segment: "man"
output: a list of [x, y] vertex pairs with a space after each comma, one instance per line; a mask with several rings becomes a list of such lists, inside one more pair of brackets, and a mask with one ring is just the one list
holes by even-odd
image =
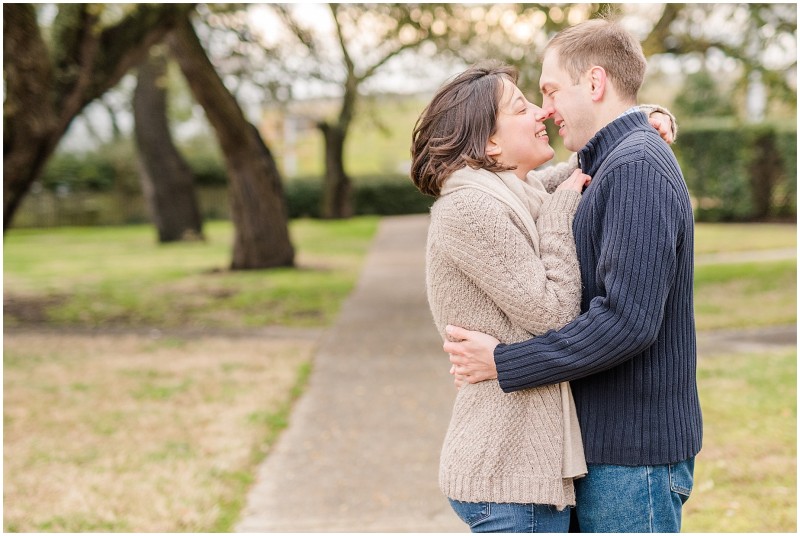
[[555, 120], [567, 148], [578, 153], [580, 166], [593, 180], [584, 193], [573, 223], [583, 285], [581, 315], [563, 328], [521, 343], [500, 346], [494, 337], [448, 326], [449, 341], [443, 347], [450, 354], [457, 380], [471, 383], [496, 378], [505, 392], [570, 380], [582, 430], [589, 474], [576, 482], [577, 519], [583, 532], [680, 532], [681, 509], [692, 488], [694, 457], [701, 447], [702, 423], [696, 384], [696, 348], [693, 309], [693, 215], [686, 186], [675, 157], [635, 104], [647, 64], [639, 43], [616, 23], [604, 20], [591, 20], [558, 33], [546, 47], [540, 82], [545, 112]]

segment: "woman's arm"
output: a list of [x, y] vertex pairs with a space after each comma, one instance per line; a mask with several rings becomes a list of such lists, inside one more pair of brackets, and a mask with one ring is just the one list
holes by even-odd
[[446, 235], [439, 245], [455, 264], [499, 307], [512, 323], [534, 335], [542, 334], [565, 324], [579, 313], [581, 289], [580, 275], [571, 224], [581, 194], [575, 191], [560, 191], [549, 197], [542, 208], [538, 222], [540, 256], [536, 255], [526, 233], [512, 219], [511, 210], [495, 198], [479, 191], [470, 189], [452, 194], [452, 209], [442, 216]]
[[677, 121], [674, 115], [667, 108], [654, 104], [642, 104], [638, 106], [650, 119], [651, 124], [653, 124], [654, 114], [662, 114], [668, 118], [670, 122], [670, 127], [671, 139], [667, 134], [657, 127], [661, 136], [667, 143], [671, 144], [676, 142], [678, 130]]
[[538, 180], [544, 185], [545, 189], [548, 193], [553, 193], [559, 185], [571, 175], [574, 170], [578, 168], [577, 153], [572, 153], [567, 161], [556, 164], [542, 169], [530, 171], [525, 179], [528, 183]]

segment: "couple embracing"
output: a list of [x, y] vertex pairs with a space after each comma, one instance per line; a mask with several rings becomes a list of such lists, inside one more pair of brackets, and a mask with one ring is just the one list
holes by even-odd
[[[458, 392], [441, 456], [439, 482], [457, 515], [476, 532], [679, 532], [682, 506], [692, 489], [694, 457], [701, 447], [702, 423], [696, 384], [696, 356], [693, 308], [693, 217], [688, 192], [677, 162], [667, 144], [675, 138], [675, 120], [663, 107], [636, 105], [646, 66], [640, 44], [614, 21], [594, 19], [559, 32], [546, 47], [541, 73], [542, 108], [530, 103], [517, 87], [515, 70], [492, 62], [474, 66], [444, 85], [419, 118], [413, 134], [411, 177], [421, 191], [438, 197], [431, 210], [426, 273], [429, 304], [451, 361]], [[552, 117], [568, 150], [577, 152], [568, 162], [536, 170], [554, 156], [543, 122]]]

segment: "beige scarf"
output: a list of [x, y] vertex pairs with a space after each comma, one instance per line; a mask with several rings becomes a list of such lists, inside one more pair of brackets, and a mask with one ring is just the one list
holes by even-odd
[[535, 223], [538, 218], [541, 206], [549, 194], [545, 190], [540, 180], [529, 174], [526, 181], [521, 181], [512, 171], [498, 172], [493, 172], [482, 169], [473, 169], [469, 167], [465, 167], [458, 170], [446, 179], [441, 190], [442, 196], [464, 188], [474, 188], [482, 191], [494, 197], [509, 206], [523, 223], [531, 239], [535, 254], [539, 257], [539, 238]]

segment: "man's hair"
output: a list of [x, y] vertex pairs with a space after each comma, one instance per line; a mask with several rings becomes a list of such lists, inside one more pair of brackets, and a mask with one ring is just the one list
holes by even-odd
[[563, 30], [554, 36], [544, 51], [552, 50], [558, 53], [559, 63], [571, 76], [574, 83], [578, 83], [581, 77], [594, 65], [603, 67], [621, 97], [635, 101], [643, 81], [647, 65], [640, 43], [616, 21], [602, 18], [589, 20]]
[[455, 171], [467, 166], [495, 171], [514, 169], [502, 165], [486, 154], [486, 145], [490, 136], [495, 133], [499, 106], [503, 87], [502, 78], [516, 83], [518, 73], [515, 68], [495, 61], [486, 61], [474, 65], [441, 87], [417, 120], [412, 136], [412, 161], [410, 177], [421, 192], [438, 197], [445, 179]]

